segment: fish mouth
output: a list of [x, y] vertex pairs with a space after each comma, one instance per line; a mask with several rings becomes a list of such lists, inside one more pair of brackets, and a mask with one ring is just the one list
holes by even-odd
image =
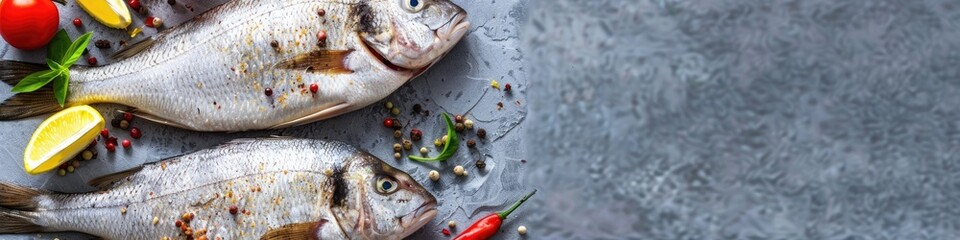
[[420, 75], [428, 69], [447, 54], [452, 47], [465, 35], [470, 26], [470, 22], [466, 20], [467, 15], [466, 12], [460, 11], [447, 22], [436, 29], [433, 29], [434, 33], [434, 44], [426, 50], [427, 57], [432, 57], [432, 61], [424, 66], [413, 68], [405, 67], [395, 64], [385, 57], [367, 42], [363, 38], [359, 39], [360, 45], [381, 64], [391, 70], [399, 72], [408, 72], [412, 73], [413, 78]]
[[435, 201], [431, 201], [422, 205], [415, 210], [411, 213], [401, 219], [401, 225], [404, 230], [403, 237], [408, 236], [418, 230], [429, 222], [436, 217], [437, 213], [436, 207], [437, 203]]

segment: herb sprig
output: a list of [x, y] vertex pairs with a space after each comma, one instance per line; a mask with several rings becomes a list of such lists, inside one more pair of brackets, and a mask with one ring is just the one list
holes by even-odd
[[92, 36], [91, 32], [86, 33], [75, 40], [71, 42], [65, 30], [61, 29], [54, 37], [48, 47], [48, 54], [46, 62], [50, 69], [36, 72], [27, 76], [14, 86], [11, 91], [19, 93], [35, 91], [48, 84], [53, 81], [54, 94], [61, 107], [64, 106], [69, 87], [70, 73], [69, 69], [82, 55], [88, 44]]
[[447, 142], [444, 143], [444, 148], [441, 153], [437, 156], [432, 158], [427, 158], [410, 155], [408, 158], [418, 161], [423, 162], [438, 162], [443, 161], [453, 156], [457, 150], [459, 146], [459, 138], [455, 130], [455, 126], [453, 122], [447, 113], [442, 113], [442, 117], [446, 123], [447, 133]]

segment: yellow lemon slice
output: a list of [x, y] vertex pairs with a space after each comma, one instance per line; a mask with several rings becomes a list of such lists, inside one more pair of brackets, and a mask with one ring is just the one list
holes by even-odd
[[96, 20], [104, 25], [112, 28], [123, 29], [130, 25], [132, 21], [130, 13], [124, 1], [120, 0], [78, 0], [79, 5]]
[[96, 137], [101, 129], [105, 128], [105, 121], [99, 112], [90, 106], [85, 105], [67, 108], [53, 115], [41, 123], [32, 136], [24, 152], [24, 168], [26, 172], [33, 175], [53, 170], [86, 148]]

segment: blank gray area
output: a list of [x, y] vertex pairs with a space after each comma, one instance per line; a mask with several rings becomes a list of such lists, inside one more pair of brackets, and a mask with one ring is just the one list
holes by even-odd
[[805, 0], [801, 1], [543, 0], [531, 2], [521, 37], [530, 70], [530, 126], [524, 139], [530, 158], [530, 172], [523, 181], [537, 184], [542, 191], [533, 199], [530, 231], [545, 239], [955, 239], [960, 237], [960, 177], [960, 50], [960, 1], [847, 1]]

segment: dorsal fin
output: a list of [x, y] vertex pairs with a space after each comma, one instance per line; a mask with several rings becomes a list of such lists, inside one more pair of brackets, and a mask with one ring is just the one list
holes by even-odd
[[325, 219], [322, 219], [317, 222], [310, 222], [287, 224], [275, 229], [270, 230], [260, 237], [261, 240], [290, 240], [313, 239], [320, 239], [317, 235], [321, 227], [329, 221]]
[[300, 54], [294, 57], [283, 60], [275, 65], [276, 68], [303, 71], [308, 71], [316, 73], [320, 72], [335, 73], [351, 73], [354, 71], [345, 67], [344, 59], [354, 50], [336, 50], [320, 49], [308, 53]]
[[131, 57], [151, 47], [155, 43], [155, 39], [152, 37], [150, 37], [133, 44], [128, 47], [117, 52], [110, 56], [115, 60], [117, 61]]
[[106, 175], [92, 179], [92, 180], [88, 181], [89, 185], [96, 187], [100, 189], [103, 189], [113, 183], [123, 179], [136, 173], [142, 170], [143, 166], [142, 165], [124, 171]]

